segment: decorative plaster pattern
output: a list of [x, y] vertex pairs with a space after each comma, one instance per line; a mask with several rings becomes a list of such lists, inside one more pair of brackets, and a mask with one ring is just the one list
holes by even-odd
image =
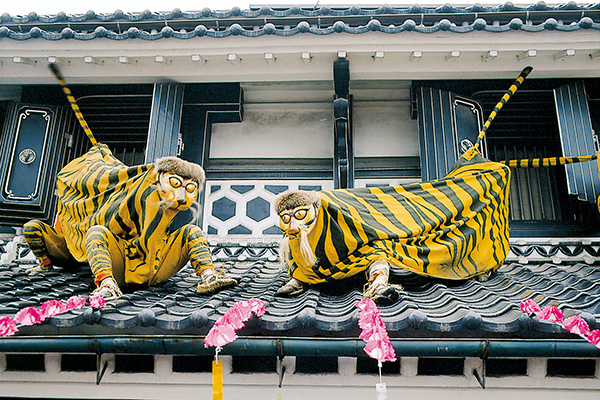
[[235, 235], [257, 236], [268, 235], [280, 235], [281, 231], [278, 225], [277, 217], [271, 207], [277, 194], [287, 190], [312, 190], [333, 189], [333, 181], [294, 181], [286, 180], [284, 181], [208, 181], [206, 185], [206, 195], [204, 204], [203, 223], [203, 229], [207, 234], [220, 236]]

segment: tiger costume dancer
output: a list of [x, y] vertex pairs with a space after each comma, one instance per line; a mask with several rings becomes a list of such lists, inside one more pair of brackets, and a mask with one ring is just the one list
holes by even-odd
[[195, 290], [201, 294], [208, 294], [237, 284], [236, 280], [214, 270], [207, 241], [199, 227], [190, 223], [174, 231], [170, 231], [170, 225], [178, 213], [197, 205], [196, 201], [205, 177], [203, 169], [199, 165], [174, 157], [164, 157], [151, 164], [128, 167], [115, 158], [106, 145], [96, 142], [59, 73], [55, 71], [79, 119], [94, 146], [85, 154], [66, 165], [57, 175], [58, 211], [54, 228], [38, 220], [30, 221], [23, 226], [24, 238], [40, 265], [32, 269], [33, 274], [52, 270], [54, 264], [67, 267], [89, 262], [97, 288], [93, 293], [111, 301], [122, 295], [121, 289], [133, 290], [155, 285], [166, 281], [189, 262], [201, 279]]
[[390, 304], [398, 299], [401, 286], [389, 284], [390, 268], [399, 268], [426, 276], [455, 280], [462, 280], [474, 277], [484, 280], [502, 265], [509, 250], [509, 233], [508, 229], [510, 168], [504, 164], [487, 160], [479, 153], [479, 145], [489, 125], [503, 105], [517, 89], [532, 69], [527, 67], [496, 106], [481, 132], [477, 144], [462, 155], [444, 179], [402, 186], [343, 189], [316, 192], [292, 191], [282, 193], [275, 200], [274, 205], [284, 237], [280, 246], [280, 258], [282, 266], [292, 278], [276, 292], [280, 296], [294, 296], [306, 291], [307, 285], [342, 279], [366, 272], [366, 280], [363, 295], [379, 304]]
[[388, 284], [390, 266], [404, 269], [426, 276], [457, 280], [490, 274], [502, 265], [508, 251], [508, 194], [511, 170], [503, 164], [487, 161], [473, 149], [463, 155], [446, 178], [435, 181], [392, 187], [379, 187], [311, 192], [293, 191], [280, 194], [274, 204], [284, 235], [280, 252], [282, 266], [287, 267], [291, 280], [276, 292], [281, 296], [293, 296], [303, 292], [308, 285], [346, 278], [366, 271], [367, 279], [363, 295], [380, 304], [390, 303], [398, 299], [400, 286]]

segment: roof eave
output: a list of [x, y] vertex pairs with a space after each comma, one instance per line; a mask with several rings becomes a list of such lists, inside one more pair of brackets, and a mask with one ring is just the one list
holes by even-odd
[[[512, 357], [588, 358], [600, 356], [600, 348], [582, 340], [558, 339], [390, 339], [398, 357], [476, 357], [480, 358], [493, 357], [499, 358]], [[187, 354], [213, 356], [215, 349], [205, 347], [203, 338], [187, 336], [98, 336], [76, 337], [68, 336], [46, 337], [12, 337], [0, 338], [0, 353], [87, 353], [106, 354], [121, 353], [134, 354], [179, 355]], [[241, 337], [223, 347], [221, 355], [246, 356], [332, 356], [355, 357], [363, 354], [364, 343], [361, 339], [313, 338], [267, 338]]]

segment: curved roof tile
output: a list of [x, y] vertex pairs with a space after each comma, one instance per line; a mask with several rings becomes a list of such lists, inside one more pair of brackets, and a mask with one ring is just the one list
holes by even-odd
[[106, 14], [100, 14], [90, 11], [83, 14], [68, 15], [63, 12], [53, 15], [39, 15], [33, 12], [25, 16], [15, 16], [5, 13], [0, 17], [0, 38], [19, 40], [37, 39], [56, 40], [66, 39], [87, 40], [98, 38], [121, 40], [136, 38], [147, 40], [156, 40], [164, 38], [188, 39], [196, 37], [222, 38], [232, 36], [258, 37], [263, 35], [292, 36], [302, 33], [325, 35], [336, 33], [360, 34], [372, 31], [394, 34], [410, 31], [421, 33], [432, 33], [440, 31], [467, 33], [476, 30], [500, 33], [515, 30], [527, 32], [537, 32], [548, 30], [567, 32], [583, 29], [600, 29], [600, 7], [600, 3], [582, 6], [574, 2], [552, 6], [541, 1], [530, 6], [518, 7], [510, 2], [487, 8], [478, 3], [468, 7], [455, 7], [448, 3], [435, 7], [424, 7], [417, 5], [406, 7], [394, 7], [387, 5], [376, 7], [364, 7], [354, 6], [347, 8], [324, 6], [317, 9], [292, 6], [286, 9], [266, 6], [245, 10], [235, 7], [228, 11], [214, 11], [207, 8], [200, 11], [183, 11], [176, 9], [167, 13], [158, 13], [147, 10], [136, 13], [126, 13], [121, 10]]
[[[98, 311], [87, 308], [49, 318], [40, 326], [20, 328], [20, 334], [55, 334], [57, 328], [61, 334], [80, 334], [99, 330], [114, 334], [143, 332], [205, 335], [216, 319], [236, 302], [255, 297], [264, 300], [267, 310], [265, 315], [248, 323], [241, 334], [263, 336], [355, 336], [358, 329], [356, 304], [361, 298], [362, 279], [348, 279], [334, 284], [311, 288], [297, 297], [289, 299], [275, 297], [275, 291], [285, 283], [286, 277], [277, 263], [260, 256], [244, 261], [236, 261], [234, 257], [223, 262], [228, 272], [240, 276], [240, 284], [211, 296], [202, 296], [193, 291], [198, 278], [190, 267], [185, 268], [164, 284], [127, 294]], [[597, 254], [600, 242], [574, 251], [558, 246], [542, 252], [547, 256], [560, 252], [569, 253], [570, 261], [556, 266], [546, 257], [544, 261], [525, 264], [508, 262], [486, 283], [473, 280], [454, 282], [428, 278], [402, 271], [394, 272], [393, 279], [404, 286], [401, 300], [380, 310], [391, 337], [487, 337], [518, 338], [532, 337], [567, 338], [570, 334], [558, 326], [530, 317], [519, 310], [519, 302], [530, 297], [542, 306], [557, 305], [568, 315], [581, 315], [593, 330], [600, 325], [600, 263], [597, 259], [591, 264], [582, 263], [573, 253]], [[86, 267], [70, 273], [58, 269], [42, 275], [28, 276], [24, 265], [0, 264], [0, 316], [11, 316], [25, 306], [37, 306], [47, 299], [66, 299], [74, 294], [86, 296], [93, 288], [90, 270]], [[511, 247], [513, 253], [541, 252], [539, 246]]]

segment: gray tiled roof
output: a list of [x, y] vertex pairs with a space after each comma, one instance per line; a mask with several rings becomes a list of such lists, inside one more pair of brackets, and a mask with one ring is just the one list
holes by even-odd
[[19, 40], [37, 39], [56, 40], [66, 39], [89, 40], [100, 38], [119, 40], [138, 38], [145, 40], [155, 40], [166, 38], [187, 39], [204, 36], [214, 38], [233, 36], [257, 37], [265, 35], [292, 36], [299, 34], [327, 35], [337, 33], [361, 34], [372, 31], [394, 34], [410, 31], [425, 33], [444, 31], [466, 33], [474, 31], [505, 32], [511, 31], [536, 32], [551, 30], [567, 32], [583, 29], [600, 30], [600, 4], [579, 5], [573, 2], [557, 5], [548, 5], [542, 1], [528, 6], [517, 6], [510, 2], [494, 6], [483, 6], [477, 3], [471, 6], [457, 7], [447, 3], [438, 6], [426, 7], [416, 4], [409, 7], [393, 7], [389, 5], [339, 7], [323, 5], [318, 8], [294, 6], [283, 8], [265, 6], [245, 10], [235, 7], [228, 11], [216, 11], [206, 8], [200, 11], [184, 11], [177, 9], [167, 13], [158, 13], [147, 10], [135, 13], [128, 13], [118, 10], [113, 13], [102, 14], [89, 11], [84, 14], [70, 14], [42, 15], [32, 12], [24, 16], [15, 16], [5, 13], [0, 17], [0, 38]]
[[[89, 334], [180, 334], [205, 335], [218, 317], [236, 302], [254, 297], [264, 300], [267, 314], [258, 319], [253, 319], [238, 333], [243, 336], [290, 337], [357, 337], [360, 332], [357, 323], [358, 311], [354, 305], [361, 299], [362, 282], [360, 277], [312, 288], [298, 297], [289, 299], [274, 297], [275, 291], [285, 283], [287, 276], [272, 259], [276, 244], [267, 244], [258, 252], [255, 243], [248, 253], [248, 247], [230, 248], [227, 253], [218, 245], [212, 249], [220, 265], [241, 278], [239, 286], [208, 296], [197, 295], [194, 290], [198, 279], [188, 266], [164, 284], [125, 295], [101, 310], [93, 312], [89, 307], [50, 318], [40, 325], [20, 328], [18, 335]], [[543, 306], [552, 304], [561, 307], [566, 316], [579, 315], [594, 329], [600, 327], [597, 321], [600, 316], [600, 259], [596, 256], [600, 243], [592, 243], [573, 250], [544, 250], [549, 254], [570, 254], [560, 261], [547, 257], [534, 262], [518, 263], [513, 260], [527, 253], [539, 252], [540, 245], [511, 246], [511, 257], [487, 283], [474, 280], [451, 282], [427, 278], [406, 272], [391, 278], [404, 286], [399, 302], [379, 309], [392, 338], [404, 338], [569, 338], [575, 337], [557, 325], [524, 315], [519, 309], [519, 303], [530, 297]], [[0, 316], [11, 316], [25, 306], [38, 306], [47, 299], [66, 299], [73, 295], [87, 296], [93, 288], [91, 274], [86, 266], [72, 274], [58, 269], [43, 275], [27, 276], [26, 265], [13, 264], [0, 265]]]

